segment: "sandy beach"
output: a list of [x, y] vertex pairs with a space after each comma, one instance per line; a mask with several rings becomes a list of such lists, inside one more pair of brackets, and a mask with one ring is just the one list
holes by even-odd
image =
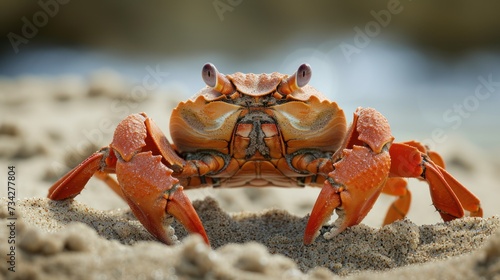
[[[8, 212], [7, 186], [2, 189], [0, 203], [0, 234], [1, 276], [7, 279], [179, 279], [328, 279], [339, 277], [350, 279], [487, 279], [500, 279], [500, 208], [496, 200], [500, 197], [499, 176], [495, 171], [500, 165], [494, 158], [461, 138], [440, 152], [449, 163], [449, 171], [481, 199], [485, 213], [484, 218], [465, 218], [443, 223], [432, 206], [425, 183], [413, 181], [409, 184], [415, 193], [409, 218], [383, 227], [379, 226], [392, 197], [381, 197], [370, 214], [362, 224], [348, 229], [334, 239], [327, 240], [321, 235], [311, 246], [302, 245], [303, 230], [319, 190], [310, 188], [300, 189], [254, 189], [246, 188], [226, 190], [201, 189], [187, 192], [201, 218], [211, 242], [211, 249], [196, 236], [187, 236], [186, 231], [173, 220], [170, 226], [180, 242], [174, 246], [167, 246], [154, 240], [131, 213], [126, 204], [100, 181], [92, 179], [82, 193], [73, 200], [56, 202], [45, 198], [48, 188], [69, 169], [100, 147], [108, 144], [116, 124], [129, 113], [146, 111], [167, 134], [169, 112], [180, 100], [174, 98], [183, 94], [157, 92], [139, 99], [127, 95], [130, 91], [124, 78], [112, 71], [102, 71], [91, 77], [67, 76], [52, 78], [28, 76], [0, 81], [0, 164], [5, 184], [8, 166], [15, 166], [16, 195], [13, 213]], [[11, 224], [15, 220], [15, 272], [9, 271], [9, 264]], [[476, 159], [474, 166], [467, 162], [472, 156]], [[321, 232], [329, 231], [327, 225]]]

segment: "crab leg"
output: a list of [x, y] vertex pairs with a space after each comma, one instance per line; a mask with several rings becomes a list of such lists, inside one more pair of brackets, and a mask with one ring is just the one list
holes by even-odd
[[73, 198], [79, 194], [93, 175], [93, 174], [99, 170], [103, 159], [105, 155], [102, 151], [98, 151], [93, 154], [53, 184], [49, 190], [48, 198], [55, 200], [61, 200], [69, 198]]
[[[390, 151], [392, 163], [390, 171], [390, 177], [409, 177], [425, 179], [429, 184], [431, 196], [434, 205], [440, 214], [444, 221], [447, 221], [464, 216], [464, 209], [470, 212], [472, 216], [482, 216], [482, 212], [479, 199], [454, 178], [440, 165], [444, 165], [437, 154], [432, 154], [429, 156], [422, 152], [423, 147], [415, 142], [408, 142], [406, 143], [394, 143], [391, 147]], [[432, 161], [431, 157], [441, 161], [437, 164]]]
[[101, 180], [109, 187], [119, 196], [124, 200], [126, 200], [124, 195], [122, 191], [120, 186], [116, 180], [111, 177], [108, 173], [101, 171], [97, 171], [93, 176]]
[[381, 192], [389, 195], [398, 196], [398, 198], [391, 204], [384, 220], [383, 225], [389, 224], [395, 221], [403, 219], [407, 214], [409, 210], [411, 202], [411, 192], [407, 187], [407, 183], [405, 179], [398, 177], [392, 177], [387, 180]]

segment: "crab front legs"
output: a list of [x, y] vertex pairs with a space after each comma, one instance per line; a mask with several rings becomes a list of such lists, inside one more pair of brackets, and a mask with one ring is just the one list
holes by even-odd
[[479, 200], [444, 169], [444, 163], [438, 154], [428, 151], [420, 144], [416, 142], [394, 143], [387, 120], [379, 113], [372, 109], [358, 108], [354, 115], [353, 123], [350, 128], [347, 137], [342, 146], [332, 157], [334, 169], [328, 176], [314, 206], [305, 230], [304, 243], [310, 245], [318, 235], [320, 227], [328, 220], [336, 208], [339, 216], [333, 231], [325, 234], [325, 238], [332, 238], [347, 228], [360, 223], [367, 214], [382, 191], [394, 195], [401, 196], [391, 206], [387, 214], [384, 224], [403, 218], [407, 214], [411, 200], [411, 196], [402, 177], [420, 178], [426, 181], [429, 185], [432, 201], [444, 221], [447, 221], [464, 216], [464, 209], [470, 212], [471, 216], [482, 217], [482, 211]]
[[[54, 184], [49, 190], [49, 199], [59, 200], [76, 197], [91, 177], [95, 174], [99, 177], [108, 181], [108, 185], [126, 201], [137, 218], [150, 233], [159, 240], [167, 244], [172, 244], [173, 242], [164, 228], [164, 223], [168, 213], [173, 216], [190, 232], [197, 233], [201, 235], [207, 244], [209, 244], [208, 238], [201, 222], [189, 199], [184, 193], [178, 179], [172, 176], [172, 173], [196, 172], [197, 168], [177, 155], [164, 135], [152, 120], [143, 113], [128, 116], [116, 128], [112, 143], [89, 157]], [[106, 173], [116, 173], [118, 183], [110, 178]]]

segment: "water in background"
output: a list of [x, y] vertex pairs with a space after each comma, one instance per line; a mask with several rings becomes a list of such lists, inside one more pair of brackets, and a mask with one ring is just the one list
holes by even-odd
[[340, 104], [348, 116], [359, 106], [376, 108], [388, 118], [398, 140], [420, 139], [434, 147], [445, 144], [457, 135], [485, 148], [497, 148], [500, 138], [500, 55], [492, 53], [472, 53], [458, 60], [447, 61], [409, 46], [376, 41], [356, 53], [346, 54], [340, 46], [345, 40], [340, 39], [316, 44], [290, 41], [277, 51], [269, 52], [250, 61], [243, 59], [236, 61], [226, 58], [223, 53], [201, 53], [187, 57], [125, 58], [100, 52], [82, 51], [52, 47], [24, 51], [22, 55], [4, 57], [0, 65], [0, 76], [13, 77], [24, 75], [35, 75], [52, 76], [72, 74], [88, 75], [102, 68], [110, 68], [138, 83], [147, 73], [146, 66], [169, 74], [162, 81], [162, 90], [159, 94], [168, 94], [170, 89], [181, 89], [185, 96], [175, 96], [179, 101], [188, 98], [204, 86], [200, 76], [201, 67], [206, 62], [213, 62], [222, 73], [245, 72], [272, 72], [293, 73], [301, 63], [309, 63], [313, 70], [312, 85]]

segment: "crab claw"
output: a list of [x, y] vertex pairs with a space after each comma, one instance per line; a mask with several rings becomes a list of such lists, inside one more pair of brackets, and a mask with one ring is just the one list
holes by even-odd
[[331, 172], [323, 187], [313, 208], [312, 212], [305, 230], [304, 239], [304, 244], [311, 244], [319, 234], [320, 227], [326, 222], [337, 208], [339, 216], [335, 224], [335, 228], [329, 233], [324, 236], [327, 238], [332, 238], [344, 230], [348, 227], [359, 224], [364, 218], [370, 210], [378, 197], [386, 181], [390, 165], [389, 153], [385, 151], [377, 154], [367, 147], [359, 146], [353, 146], [353, 148], [344, 150], [342, 159], [334, 164], [335, 170]]
[[172, 194], [171, 192], [167, 198], [168, 202], [166, 208], [166, 212], [171, 215], [181, 223], [186, 229], [188, 231], [192, 233], [197, 233], [201, 235], [207, 245], [210, 245], [207, 235], [203, 226], [193, 206], [188, 197], [184, 194], [182, 186], [178, 186]]
[[304, 244], [308, 245], [312, 243], [316, 239], [320, 232], [319, 231], [323, 224], [327, 222], [333, 213], [334, 210], [341, 205], [341, 201], [340, 197], [339, 190], [332, 187], [329, 183], [325, 182], [325, 184], [320, 193], [317, 199], [313, 208], [305, 230], [304, 237]]
[[193, 206], [183, 191], [183, 187], [178, 184], [178, 180], [171, 176], [172, 170], [161, 163], [161, 156], [155, 156], [149, 151], [136, 154], [129, 162], [118, 161], [116, 167], [116, 174], [126, 200], [134, 214], [147, 230], [155, 237], [159, 240], [167, 244], [171, 244], [175, 241], [168, 235], [164, 225], [168, 213], [178, 220], [189, 232], [200, 234], [206, 243], [209, 244], [208, 238], [201, 222]]

